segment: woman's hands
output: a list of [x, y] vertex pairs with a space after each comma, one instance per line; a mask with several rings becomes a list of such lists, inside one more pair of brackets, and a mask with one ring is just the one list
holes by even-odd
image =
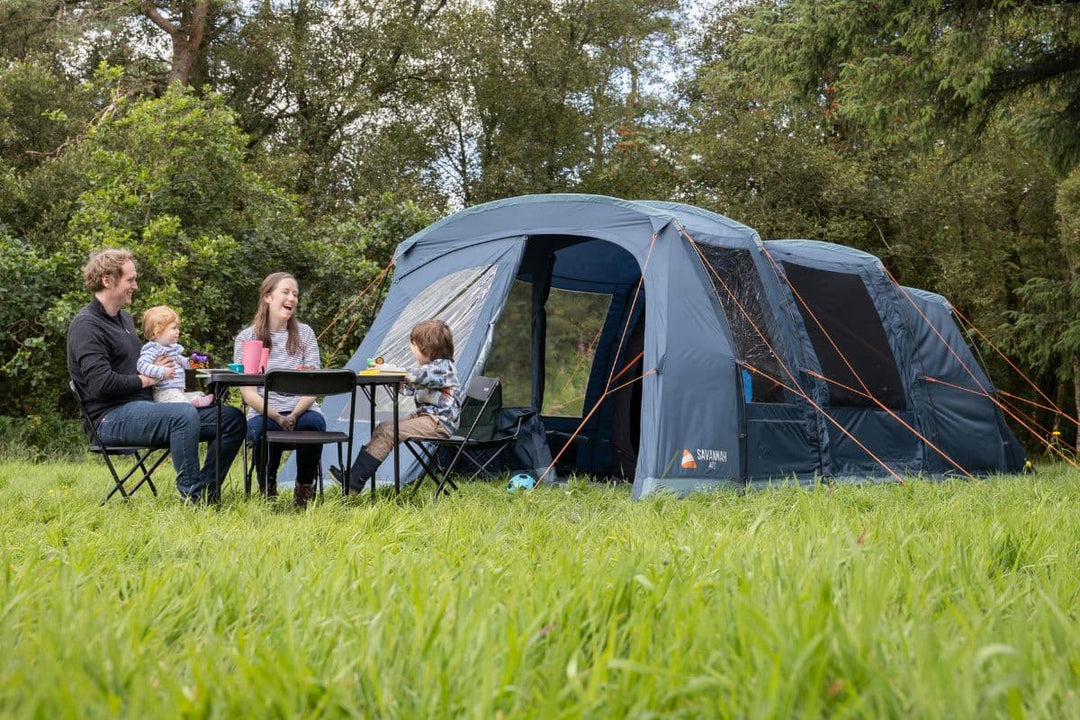
[[292, 413], [280, 414], [275, 411], [271, 411], [268, 415], [272, 419], [285, 431], [291, 431], [295, 429], [296, 419]]

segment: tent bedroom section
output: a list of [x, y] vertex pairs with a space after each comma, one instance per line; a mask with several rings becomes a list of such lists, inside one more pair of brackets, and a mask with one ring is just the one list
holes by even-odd
[[[479, 373], [502, 378], [505, 404], [539, 408], [559, 472], [633, 478], [635, 497], [665, 489], [682, 492], [793, 477], [805, 482], [824, 475], [889, 476], [890, 471], [916, 471], [928, 464], [921, 440], [891, 416], [833, 408], [822, 374], [815, 343], [786, 281], [831, 260], [800, 255], [809, 251], [790, 243], [778, 264], [752, 229], [711, 212], [673, 203], [633, 202], [598, 196], [546, 195], [507, 199], [463, 210], [410, 237], [396, 249], [394, 278], [383, 306], [347, 367], [362, 370], [367, 358], [380, 355], [393, 364], [411, 364], [409, 330], [419, 320], [439, 317], [453, 328], [458, 371], [463, 383]], [[877, 461], [838, 429], [845, 423], [895, 452]], [[882, 338], [893, 318], [909, 319], [899, 307], [871, 303]], [[887, 400], [919, 418], [908, 377]], [[329, 399], [325, 407], [329, 428], [343, 424], [344, 401]], [[892, 357], [911, 352], [915, 340], [885, 342]], [[361, 442], [370, 433], [365, 412], [356, 433]], [[390, 417], [388, 400], [377, 407], [377, 421]], [[910, 361], [894, 361], [897, 373], [910, 372]], [[403, 455], [403, 478], [416, 471]], [[389, 462], [376, 478], [387, 483]]]

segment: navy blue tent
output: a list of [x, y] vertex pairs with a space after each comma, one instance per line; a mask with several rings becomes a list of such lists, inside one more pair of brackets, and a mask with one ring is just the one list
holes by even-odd
[[[360, 371], [368, 358], [380, 355], [393, 364], [411, 364], [408, 335], [415, 322], [432, 317], [446, 320], [454, 332], [458, 368], [463, 381], [479, 373], [501, 376], [510, 404], [538, 407], [559, 471], [632, 478], [635, 498], [664, 488], [680, 492], [788, 478], [808, 482], [821, 478], [889, 479], [896, 473], [961, 473], [1014, 472], [1024, 459], [993, 398], [993, 388], [974, 360], [941, 296], [898, 287], [872, 255], [826, 243], [798, 240], [763, 243], [753, 229], [714, 213], [675, 203], [627, 201], [588, 195], [541, 195], [497, 201], [460, 211], [406, 239], [395, 251], [395, 275], [382, 308], [348, 366]], [[343, 426], [344, 401], [327, 399], [328, 428]], [[369, 434], [366, 413], [360, 413], [358, 438]], [[392, 463], [384, 463], [377, 480], [389, 482]], [[377, 421], [389, 417], [389, 402], [379, 404]]]

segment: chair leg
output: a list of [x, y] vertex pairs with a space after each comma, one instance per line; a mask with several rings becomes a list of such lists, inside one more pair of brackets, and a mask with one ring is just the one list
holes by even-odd
[[146, 468], [144, 463], [149, 460], [154, 451], [150, 450], [143, 454], [137, 461], [137, 465], [143, 472], [143, 476], [129, 492], [129, 496], [145, 483], [150, 489], [153, 495], [157, 496], [157, 489], [152, 480], [152, 474], [162, 463], [169, 455], [168, 451], [162, 450], [157, 459], [149, 469]]
[[[121, 477], [115, 466], [109, 453], [102, 453], [103, 458], [114, 480], [114, 486], [100, 503], [103, 507], [118, 491], [121, 495], [122, 499], [127, 500], [145, 483], [156, 498], [157, 489], [152, 480], [152, 473], [170, 456], [166, 448], [152, 448], [145, 451], [135, 453], [132, 467]], [[140, 471], [142, 474], [138, 481], [129, 489], [125, 487], [127, 481]], [[146, 464], [159, 449], [160, 453], [148, 469]]]
[[249, 468], [248, 455], [252, 450], [252, 445], [245, 435], [242, 448], [242, 469], [244, 481], [244, 485], [245, 497], [250, 497], [251, 491], [251, 474], [254, 464], [254, 457], [252, 457], [252, 464]]
[[411, 497], [415, 497], [426, 480], [430, 477], [437, 485], [438, 471], [438, 465], [436, 456], [437, 448], [432, 449], [422, 445], [415, 446], [406, 442], [406, 447], [422, 467], [422, 473], [414, 480]]
[[459, 491], [459, 488], [451, 478], [449, 472], [444, 472], [443, 476], [436, 488], [434, 496], [436, 500], [443, 493], [449, 494], [449, 490], [444, 489], [447, 484], [455, 491]]

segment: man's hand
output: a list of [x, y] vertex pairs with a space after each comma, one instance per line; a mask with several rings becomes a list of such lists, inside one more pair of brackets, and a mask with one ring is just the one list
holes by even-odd
[[175, 364], [169, 356], [163, 354], [157, 357], [154, 363], [156, 365], [166, 368], [164, 379], [172, 379], [175, 374]]
[[142, 384], [142, 388], [150, 387], [157, 384], [161, 379], [157, 378], [140, 374], [138, 376]]

